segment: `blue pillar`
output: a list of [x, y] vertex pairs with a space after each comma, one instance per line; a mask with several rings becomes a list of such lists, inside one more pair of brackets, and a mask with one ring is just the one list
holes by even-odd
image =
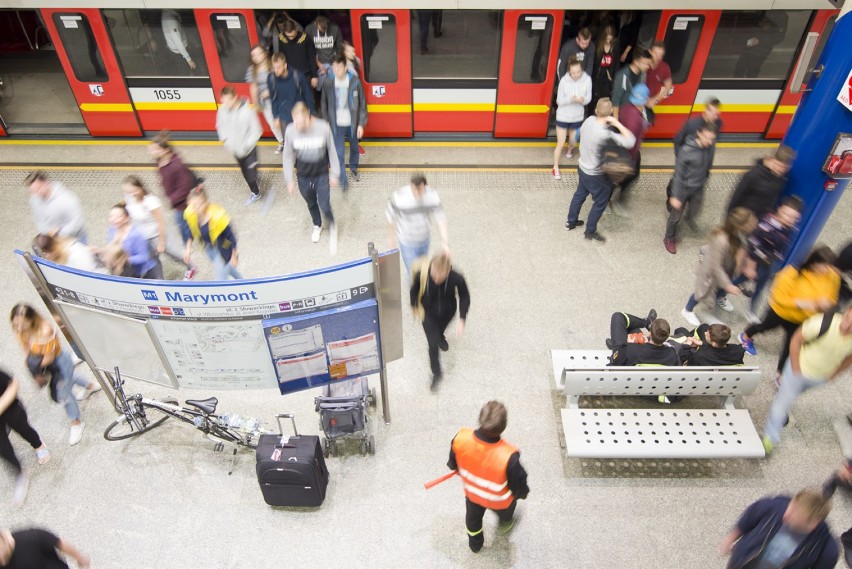
[[820, 57], [817, 67], [823, 66], [821, 77], [812, 79], [807, 86], [812, 90], [804, 94], [783, 143], [797, 151], [797, 157], [791, 168], [785, 194], [795, 194], [802, 198], [805, 205], [800, 226], [801, 230], [793, 244], [784, 263], [801, 263], [819, 237], [822, 230], [847, 186], [850, 180], [839, 180], [834, 191], [825, 191], [825, 183], [831, 179], [821, 170], [839, 132], [852, 133], [852, 112], [836, 99], [842, 88], [848, 88], [846, 81], [852, 67], [852, 50], [850, 40], [852, 36], [852, 0], [848, 0], [836, 23]]

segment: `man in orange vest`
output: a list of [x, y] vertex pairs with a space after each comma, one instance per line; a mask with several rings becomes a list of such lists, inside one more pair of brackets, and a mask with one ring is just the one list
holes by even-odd
[[528, 496], [527, 474], [520, 462], [518, 449], [500, 438], [507, 425], [507, 411], [504, 405], [497, 401], [490, 401], [481, 408], [479, 419], [480, 429], [462, 428], [453, 439], [448, 463], [449, 469], [456, 470], [463, 483], [466, 499], [466, 526], [470, 548], [474, 552], [479, 552], [484, 544], [482, 522], [486, 509], [494, 510], [500, 520], [500, 529], [506, 534], [514, 525], [514, 513], [518, 499], [524, 499]]

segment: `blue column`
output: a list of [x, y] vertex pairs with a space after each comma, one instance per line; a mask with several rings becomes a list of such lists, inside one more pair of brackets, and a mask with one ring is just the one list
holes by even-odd
[[837, 21], [820, 57], [817, 67], [823, 66], [821, 77], [811, 79], [808, 86], [812, 90], [804, 94], [783, 143], [793, 148], [798, 154], [789, 173], [789, 180], [784, 194], [798, 194], [804, 201], [801, 229], [784, 263], [798, 264], [803, 261], [816, 241], [850, 180], [839, 180], [835, 189], [829, 192], [823, 188], [830, 177], [822, 172], [823, 165], [839, 132], [852, 133], [852, 113], [836, 99], [844, 85], [852, 66], [852, 50], [850, 42], [852, 35], [852, 0], [849, 0]]

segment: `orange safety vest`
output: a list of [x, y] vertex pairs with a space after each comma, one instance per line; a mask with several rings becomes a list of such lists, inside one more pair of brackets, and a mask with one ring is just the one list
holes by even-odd
[[462, 428], [453, 440], [452, 446], [456, 459], [458, 473], [463, 482], [466, 497], [472, 502], [493, 510], [502, 510], [508, 508], [515, 499], [508, 485], [507, 468], [511, 455], [518, 452], [517, 448], [503, 440], [493, 443], [483, 441], [475, 436], [472, 429]]

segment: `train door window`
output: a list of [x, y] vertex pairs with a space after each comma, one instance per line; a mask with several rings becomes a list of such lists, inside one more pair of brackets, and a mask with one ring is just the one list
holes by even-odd
[[807, 85], [811, 78], [813, 71], [817, 64], [827, 41], [832, 32], [834, 26], [836, 22], [837, 16], [832, 16], [826, 23], [822, 32], [821, 33], [817, 46], [813, 53], [810, 61], [808, 64], [808, 72], [802, 85]]
[[395, 83], [398, 79], [397, 38], [397, 30], [396, 19], [394, 15], [371, 14], [362, 16], [360, 21], [361, 33], [363, 40], [363, 56], [364, 76], [367, 83]]
[[[171, 10], [104, 9], [103, 13], [111, 33], [113, 43], [126, 76], [131, 77], [197, 76], [207, 76], [208, 74], [199, 34], [192, 10]], [[243, 64], [243, 76], [247, 64]]]
[[705, 20], [703, 15], [688, 14], [690, 15], [676, 15], [669, 19], [664, 39], [666, 50], [665, 60], [671, 68], [673, 84], [682, 84], [687, 80]]
[[541, 83], [545, 80], [548, 63], [553, 25], [553, 17], [549, 15], [520, 15], [518, 22], [513, 70], [513, 83]]
[[81, 14], [63, 13], [55, 13], [53, 16], [55, 24], [74, 73], [78, 81], [85, 82], [109, 80], [104, 66], [102, 57], [87, 17]]
[[752, 78], [784, 80], [788, 75], [812, 12], [805, 10], [761, 10], [757, 11], [723, 11], [705, 67], [704, 79]]
[[412, 71], [414, 79], [497, 79], [502, 22], [502, 12], [483, 10], [414, 10], [412, 20], [417, 23], [412, 28]]
[[211, 23], [224, 79], [228, 82], [244, 82], [250, 56], [250, 41], [244, 16], [240, 14], [212, 14]]

